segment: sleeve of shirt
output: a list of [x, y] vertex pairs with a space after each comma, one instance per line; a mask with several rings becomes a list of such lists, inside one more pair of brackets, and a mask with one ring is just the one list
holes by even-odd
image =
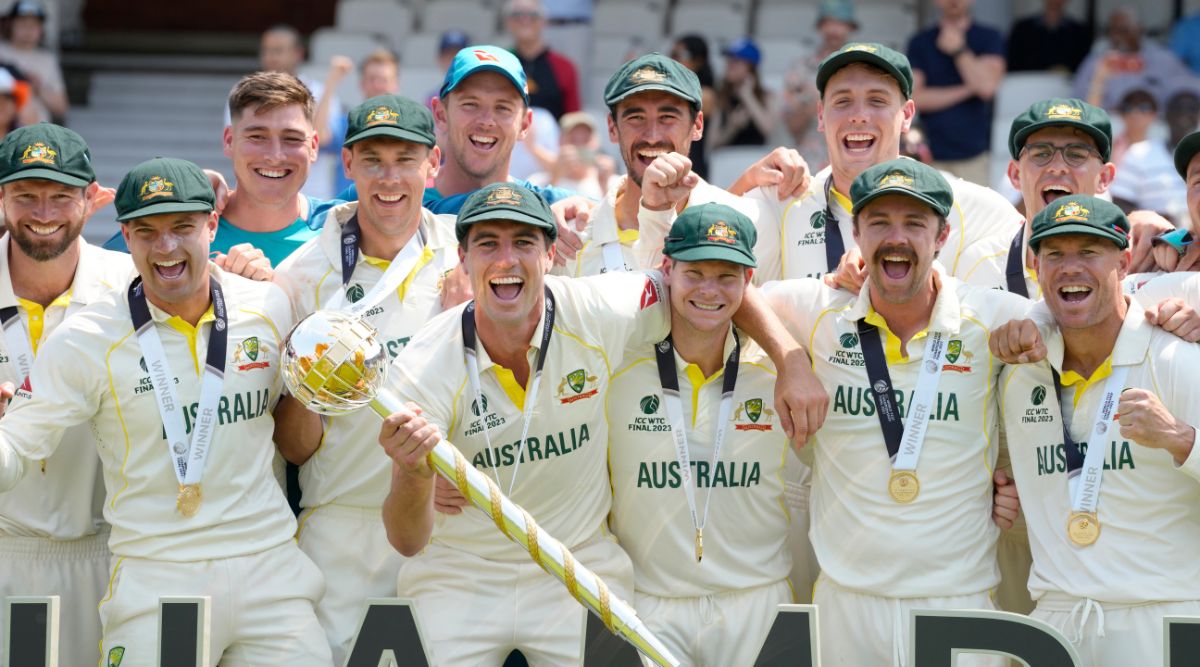
[[581, 194], [575, 191], [551, 185], [543, 186], [539, 186], [524, 182], [523, 185], [545, 198], [549, 204], [553, 204], [561, 200]]
[[438, 427], [444, 436], [450, 433], [453, 417], [453, 391], [439, 391], [445, 384], [446, 370], [435, 361], [446, 358], [437, 349], [445, 343], [442, 336], [418, 333], [393, 361], [386, 387], [381, 396], [384, 401], [397, 400], [401, 403], [413, 402], [421, 407], [424, 418]]
[[1196, 428], [1195, 424], [1192, 424], [1193, 428], [1193, 439], [1192, 450], [1179, 469], [1186, 474], [1200, 482], [1200, 429]]
[[662, 211], [656, 211], [645, 208], [639, 201], [638, 218], [639, 227], [638, 238], [633, 244], [634, 266], [639, 267], [655, 268], [660, 266], [663, 258], [663, 249], [667, 235], [677, 215], [673, 207]]
[[757, 205], [758, 215], [752, 218], [757, 236], [754, 251], [757, 264], [753, 277], [755, 284], [762, 285], [769, 281], [782, 279], [782, 249], [781, 245], [782, 211], [777, 195], [778, 190], [777, 186], [757, 187], [743, 196]]
[[119, 231], [103, 243], [102, 247], [105, 249], [129, 254], [128, 248], [122, 233]]
[[974, 42], [971, 46], [973, 51], [978, 55], [996, 55], [1002, 58], [1005, 56], [1005, 47], [1002, 35], [996, 30], [989, 27], [980, 26], [974, 31]]
[[0, 491], [7, 490], [20, 480], [27, 466], [34, 461], [46, 459], [55, 452], [66, 429], [92, 418], [99, 408], [100, 397], [107, 391], [98, 374], [102, 351], [80, 349], [83, 342], [103, 340], [102, 332], [87, 326], [59, 326], [41, 346], [27, 383], [20, 388], [0, 422]]
[[914, 71], [918, 70], [925, 71], [928, 67], [925, 42], [929, 39], [935, 39], [935, 36], [926, 37], [928, 31], [922, 31], [913, 36], [908, 43], [907, 51], [907, 55], [911, 67]]
[[[308, 225], [310, 229], [317, 230], [322, 229], [329, 211], [335, 207], [350, 200], [336, 199], [327, 200], [309, 197], [309, 210]], [[357, 199], [355, 187], [352, 183], [346, 190], [354, 190], [355, 200]]]
[[581, 317], [594, 322], [604, 347], [612, 360], [619, 360], [623, 351], [657, 343], [666, 337], [670, 330], [670, 304], [662, 274], [653, 270], [648, 271], [616, 272], [572, 280], [570, 282], [583, 288], [566, 291], [570, 298], [576, 300], [574, 306]]
[[816, 279], [803, 278], [768, 282], [762, 286], [762, 292], [772, 310], [779, 318], [790, 334], [808, 350], [810, 347], [816, 318], [824, 307], [824, 296], [832, 290]]

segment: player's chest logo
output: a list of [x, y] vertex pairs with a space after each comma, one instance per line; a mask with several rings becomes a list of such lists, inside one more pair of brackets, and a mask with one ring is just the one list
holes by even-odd
[[773, 423], [775, 412], [765, 404], [763, 398], [751, 398], [736, 404], [732, 416], [735, 430], [754, 431], [768, 431], [773, 430]]
[[240, 371], [247, 371], [262, 368], [267, 368], [271, 365], [268, 360], [269, 354], [269, 345], [255, 335], [244, 340], [234, 348], [233, 365]]
[[556, 396], [561, 404], [568, 404], [591, 398], [597, 395], [599, 391], [599, 378], [584, 368], [579, 368], [562, 377], [556, 391]]
[[959, 339], [951, 339], [947, 345], [945, 356], [945, 363], [942, 371], [947, 372], [967, 373], [971, 372], [974, 359], [974, 353], [968, 349], [964, 348], [963, 340]]

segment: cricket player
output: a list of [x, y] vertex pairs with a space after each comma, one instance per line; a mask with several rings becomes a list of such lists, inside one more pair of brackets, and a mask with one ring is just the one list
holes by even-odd
[[[0, 382], [11, 383], [5, 398], [24, 382], [43, 343], [67, 316], [127, 285], [134, 268], [128, 256], [89, 245], [80, 237], [83, 226], [104, 195], [96, 181], [86, 142], [74, 131], [46, 122], [13, 130], [0, 143], [0, 200], [7, 233], [0, 256], [0, 319], [3, 323], [3, 363], [0, 367]], [[63, 665], [83, 665], [99, 662], [100, 620], [95, 610], [109, 578], [108, 526], [103, 517], [104, 490], [93, 432], [84, 424], [64, 431], [60, 448], [52, 455], [34, 464], [35, 469], [10, 490], [0, 494], [0, 556], [6, 564], [0, 574], [0, 597], [31, 595], [60, 595], [60, 659]], [[8, 626], [4, 608], [0, 606], [0, 627]]]
[[1196, 155], [1200, 153], [1200, 130], [1184, 136], [1175, 148], [1173, 156], [1176, 169], [1187, 185], [1187, 200], [1190, 223], [1190, 230], [1178, 233], [1178, 237], [1169, 242], [1157, 243], [1153, 251], [1156, 265], [1166, 271], [1194, 271], [1200, 268], [1200, 245], [1194, 244], [1194, 231], [1200, 227], [1200, 166], [1200, 161], [1195, 160]]
[[1194, 370], [1200, 362], [1200, 349], [1152, 326], [1138, 301], [1123, 294], [1122, 282], [1131, 264], [1129, 221], [1117, 206], [1092, 196], [1063, 197], [1034, 217], [1029, 241], [1044, 299], [1036, 308], [1048, 310], [1056, 324], [1044, 339], [1029, 320], [994, 334], [996, 354], [1015, 361], [1020, 354], [1045, 362], [1006, 367], [1001, 376], [1003, 416], [1034, 557], [1029, 588], [1038, 605], [1032, 615], [1058, 628], [1078, 649], [1084, 666], [1095, 667], [1162, 664], [1164, 615], [1200, 615], [1200, 565], [1186, 555], [1200, 545], [1200, 525], [1193, 513], [1200, 499], [1200, 454], [1196, 445], [1200, 414]]
[[[868, 283], [858, 296], [811, 279], [775, 282], [763, 290], [793, 335], [812, 346], [815, 373], [826, 387], [833, 407], [813, 446], [812, 541], [822, 571], [813, 596], [822, 613], [822, 664], [851, 666], [905, 664], [910, 609], [994, 608], [988, 592], [999, 580], [994, 553], [998, 530], [993, 523], [993, 468], [996, 458], [998, 414], [994, 391], [999, 367], [986, 348], [989, 330], [1025, 313], [1029, 302], [1014, 295], [971, 287], [947, 275], [934, 260], [948, 237], [955, 190], [936, 170], [913, 160], [897, 159], [863, 170], [851, 187], [854, 238], [868, 264]], [[987, 658], [972, 658], [957, 664], [991, 664]]]
[[[605, 525], [611, 502], [607, 463], [608, 423], [604, 416], [605, 397], [623, 351], [657, 343], [668, 334], [670, 310], [657, 273], [622, 272], [586, 279], [545, 278], [553, 262], [556, 227], [548, 207], [538, 195], [511, 183], [483, 187], [465, 203], [456, 223], [460, 257], [471, 279], [475, 301], [436, 316], [413, 339], [392, 367], [391, 390], [424, 413], [396, 413], [384, 421], [379, 440], [394, 462], [392, 488], [382, 511], [390, 542], [409, 558], [401, 567], [397, 589], [402, 596], [413, 597], [435, 659], [442, 665], [498, 664], [516, 647], [534, 664], [575, 665], [580, 659], [583, 611], [559, 583], [546, 575], [522, 550], [500, 534], [490, 518], [474, 510], [453, 516], [434, 514], [432, 473], [423, 459], [444, 433], [476, 467], [497, 479], [497, 485], [624, 599], [632, 597], [633, 567]], [[807, 358], [780, 328], [760, 300], [743, 303], [738, 320], [784, 370], [776, 390], [782, 397], [781, 426], [799, 439], [824, 416], [824, 391], [808, 382], [795, 394], [789, 387], [799, 378], [811, 379]]]
[[[747, 194], [760, 205], [758, 245], [755, 250], [760, 265], [756, 275], [760, 282], [783, 278], [817, 277], [834, 272], [846, 251], [856, 248], [851, 221], [851, 202], [847, 195], [854, 179], [867, 168], [899, 157], [900, 137], [908, 129], [917, 110], [912, 99], [913, 75], [907, 57], [885, 46], [873, 43], [850, 43], [826, 57], [817, 68], [816, 86], [821, 96], [818, 106], [818, 127], [824, 134], [831, 166], [815, 175], [806, 194], [781, 201], [769, 187]], [[949, 235], [938, 259], [949, 275], [961, 276], [960, 256], [973, 245], [995, 234], [1009, 240], [1021, 224], [1021, 215], [995, 191], [959, 178], [949, 178], [954, 197], [947, 216]], [[856, 253], [846, 259], [857, 265], [862, 257]]]
[[105, 483], [104, 515], [112, 527], [109, 545], [114, 558], [100, 612], [103, 629], [101, 659], [121, 667], [157, 665], [158, 597], [166, 595], [203, 595], [212, 598], [212, 665], [329, 665], [332, 659], [312, 607], [324, 590], [322, 574], [294, 544], [295, 521], [272, 473], [272, 411], [280, 391], [280, 348], [292, 319], [287, 300], [277, 287], [227, 274], [208, 263], [210, 244], [217, 227], [212, 186], [203, 172], [191, 162], [159, 158], [141, 164], [126, 175], [117, 192], [117, 210], [138, 276], [129, 284], [73, 314], [39, 346], [38, 360], [0, 424], [0, 488], [10, 489], [26, 476], [40, 474], [38, 462], [53, 456], [67, 428], [87, 423], [95, 436]]
[[[442, 310], [443, 282], [459, 261], [452, 216], [436, 216], [420, 206], [426, 181], [437, 173], [440, 162], [432, 116], [422, 104], [391, 95], [370, 98], [350, 111], [343, 151], [344, 170], [356, 184], [361, 200], [333, 208], [319, 237], [309, 241], [279, 266], [274, 278], [288, 294], [298, 320], [321, 308], [355, 308], [380, 334], [380, 341], [394, 358], [424, 323]], [[390, 461], [377, 443], [379, 420], [371, 411], [322, 419], [288, 396], [283, 399], [276, 419], [276, 442], [291, 463], [300, 464], [301, 506], [299, 545], [325, 573], [327, 589], [316, 610], [328, 636], [336, 665], [343, 662], [368, 597], [392, 597], [402, 558], [389, 543], [378, 514], [390, 487]]]
[[794, 601], [788, 578], [792, 561], [786, 543], [789, 518], [784, 499], [784, 457], [790, 457], [788, 442], [770, 405], [776, 372], [766, 355], [732, 328], [731, 319], [740, 305], [756, 262], [753, 253], [755, 230], [750, 219], [729, 207], [716, 203], [690, 206], [676, 219], [667, 238], [664, 280], [670, 289], [671, 333], [664, 341], [627, 352], [627, 364], [613, 375], [606, 410], [610, 420], [609, 463], [614, 493], [609, 525], [634, 564], [635, 608], [651, 630], [684, 665], [753, 665], [781, 604]]

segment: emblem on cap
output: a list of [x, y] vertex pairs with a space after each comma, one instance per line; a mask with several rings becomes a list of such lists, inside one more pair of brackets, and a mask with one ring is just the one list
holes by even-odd
[[875, 53], [879, 50], [877, 47], [866, 44], [853, 44], [844, 48], [844, 52], [852, 52], [857, 51], [871, 53]]
[[142, 201], [146, 201], [155, 197], [164, 196], [170, 196], [174, 194], [175, 183], [166, 180], [160, 176], [154, 176], [144, 182], [140, 189], [139, 193]]
[[914, 184], [914, 179], [903, 172], [897, 171], [893, 171], [882, 177], [879, 182], [879, 187], [901, 187], [911, 189]]
[[723, 220], [720, 220], [709, 227], [707, 234], [707, 240], [711, 242], [717, 242], [729, 244], [736, 244], [737, 231], [733, 229]]
[[519, 206], [521, 204], [522, 196], [510, 187], [500, 187], [491, 192], [484, 203], [488, 206], [499, 205], [515, 205]]
[[42, 142], [37, 142], [27, 146], [22, 155], [22, 164], [42, 163], [54, 165], [58, 152], [51, 148]]
[[366, 126], [371, 126], [383, 123], [389, 123], [393, 124], [398, 123], [399, 118], [399, 114], [386, 106], [381, 105], [375, 108], [368, 113], [366, 119]]
[[477, 60], [482, 61], [499, 62], [499, 59], [494, 55], [480, 49], [474, 49], [473, 53], [477, 59]]
[[1047, 109], [1046, 116], [1049, 119], [1062, 120], [1069, 120], [1080, 121], [1082, 117], [1082, 109], [1077, 107], [1066, 104], [1057, 104]]
[[1065, 204], [1059, 207], [1054, 216], [1055, 222], [1079, 221], [1086, 222], [1089, 220], [1090, 210], [1084, 207], [1077, 202], [1073, 201]]
[[630, 75], [629, 81], [636, 84], [649, 83], [658, 83], [666, 80], [666, 74], [648, 66], [640, 68]]

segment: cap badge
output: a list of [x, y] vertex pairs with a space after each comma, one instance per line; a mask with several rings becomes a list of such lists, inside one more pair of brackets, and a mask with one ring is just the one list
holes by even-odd
[[54, 166], [58, 152], [41, 142], [37, 142], [25, 148], [22, 157], [22, 164], [42, 163]]
[[711, 242], [716, 242], [728, 244], [735, 244], [737, 233], [735, 229], [730, 228], [725, 221], [719, 220], [709, 227], [707, 234], [707, 240]]
[[637, 69], [630, 77], [629, 81], [636, 84], [651, 83], [658, 83], [666, 80], [666, 74], [648, 66]]
[[879, 188], [890, 187], [899, 187], [912, 189], [914, 185], [914, 179], [911, 177], [899, 171], [894, 171], [882, 177], [879, 182]]
[[175, 184], [166, 180], [160, 176], [153, 176], [142, 184], [139, 193], [142, 201], [146, 201], [156, 197], [173, 195]]
[[846, 46], [843, 50], [843, 52], [852, 52], [857, 51], [861, 52], [874, 53], [878, 51], [877, 47], [866, 44], [853, 44]]
[[1048, 119], [1081, 121], [1082, 115], [1082, 109], [1080, 108], [1065, 104], [1057, 104], [1047, 109], [1046, 116]]
[[494, 55], [478, 48], [472, 51], [478, 61], [493, 62], [499, 63], [499, 59]]
[[1084, 207], [1077, 202], [1071, 201], [1059, 207], [1054, 216], [1054, 221], [1059, 222], [1077, 221], [1086, 222], [1089, 220], [1090, 210]]
[[368, 112], [366, 126], [371, 126], [385, 123], [396, 124], [399, 120], [399, 114], [386, 106], [381, 105]]
[[521, 204], [522, 196], [509, 187], [499, 187], [490, 194], [484, 204], [488, 206], [501, 205], [511, 205], [518, 206]]

